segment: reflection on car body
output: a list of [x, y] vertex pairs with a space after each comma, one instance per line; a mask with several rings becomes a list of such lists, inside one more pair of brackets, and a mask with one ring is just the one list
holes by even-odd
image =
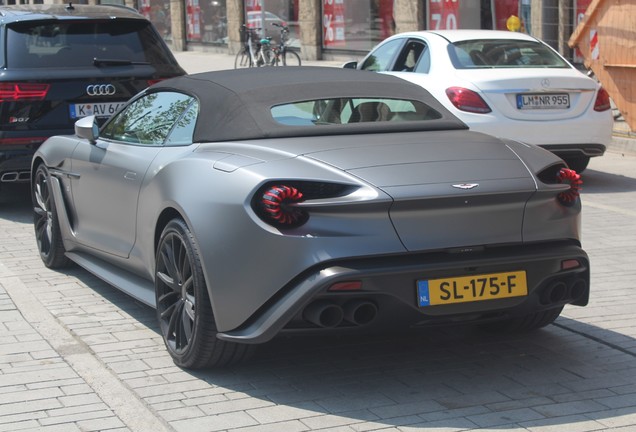
[[41, 257], [48, 267], [59, 268], [74, 262], [154, 308], [168, 350], [178, 366], [193, 368], [224, 365], [247, 359], [253, 347], [286, 332], [361, 332], [435, 324], [476, 323], [506, 330], [531, 330], [555, 321], [565, 304], [586, 305], [589, 294], [589, 263], [579, 239], [580, 215], [580, 177], [552, 153], [536, 147], [471, 131], [421, 87], [388, 75], [342, 69], [301, 67], [282, 70], [233, 70], [186, 76], [161, 82], [138, 94], [100, 129], [90, 116], [76, 122], [76, 136], [55, 136], [46, 141], [33, 157], [32, 180], [35, 233]]

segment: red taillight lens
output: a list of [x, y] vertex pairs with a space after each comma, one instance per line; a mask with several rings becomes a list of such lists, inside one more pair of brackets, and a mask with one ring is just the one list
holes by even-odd
[[447, 97], [455, 107], [460, 110], [475, 113], [487, 113], [492, 112], [490, 108], [480, 95], [474, 91], [465, 88], [457, 87], [451, 87], [446, 90]]
[[291, 227], [301, 225], [307, 221], [309, 215], [303, 210], [293, 205], [304, 200], [303, 195], [299, 190], [294, 187], [283, 185], [274, 185], [265, 190], [261, 198], [261, 206], [265, 214], [274, 224]]
[[0, 102], [28, 101], [39, 100], [43, 100], [47, 94], [50, 86], [49, 84], [31, 83], [0, 83]]
[[362, 281], [346, 281], [344, 282], [338, 282], [331, 285], [328, 289], [328, 291], [360, 291], [362, 288]]
[[573, 170], [565, 168], [562, 168], [557, 175], [557, 180], [561, 183], [569, 183], [570, 189], [564, 192], [562, 192], [558, 195], [558, 199], [562, 204], [566, 205], [570, 205], [579, 197], [581, 188], [583, 183], [580, 175]]
[[600, 112], [605, 111], [611, 109], [610, 97], [607, 91], [602, 87], [598, 91], [594, 106], [594, 110]]

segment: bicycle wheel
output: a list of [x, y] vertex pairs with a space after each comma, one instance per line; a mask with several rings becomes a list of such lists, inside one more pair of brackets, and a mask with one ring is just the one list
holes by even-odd
[[299, 54], [294, 51], [285, 51], [281, 57], [282, 57], [282, 65], [285, 66], [300, 66], [301, 64], [301, 60]]
[[240, 50], [237, 54], [235, 58], [234, 69], [243, 68], [251, 67], [253, 66], [251, 62], [249, 53], [244, 50]]
[[276, 61], [276, 57], [274, 53], [271, 49], [265, 48], [264, 50], [263, 47], [261, 53], [263, 65], [261, 66], [271, 66], [275, 65]]

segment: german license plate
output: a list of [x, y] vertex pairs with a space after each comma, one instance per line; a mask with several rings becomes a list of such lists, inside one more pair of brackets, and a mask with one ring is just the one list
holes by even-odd
[[559, 94], [538, 93], [540, 94], [517, 94], [517, 108], [521, 110], [538, 109], [566, 109], [570, 107], [570, 101], [569, 94], [565, 93]]
[[420, 307], [498, 299], [523, 296], [527, 295], [526, 271], [513, 271], [515, 272], [496, 273], [427, 280], [417, 280], [417, 289], [418, 304]]
[[119, 108], [125, 104], [125, 102], [108, 102], [106, 103], [98, 103], [76, 104], [72, 104], [69, 106], [70, 114], [70, 118], [75, 119], [85, 117], [90, 115], [94, 115], [97, 117], [108, 117], [115, 113]]

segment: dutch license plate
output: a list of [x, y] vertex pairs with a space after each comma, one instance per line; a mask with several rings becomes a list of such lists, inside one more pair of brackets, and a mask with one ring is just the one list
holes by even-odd
[[417, 289], [418, 303], [420, 307], [487, 300], [524, 296], [528, 293], [527, 288], [526, 271], [515, 271], [514, 272], [496, 273], [427, 280], [417, 280]]
[[85, 117], [90, 115], [94, 115], [97, 117], [108, 117], [115, 113], [119, 108], [125, 104], [125, 102], [108, 102], [106, 103], [98, 103], [76, 104], [72, 104], [69, 106], [70, 114], [70, 118], [75, 119]]
[[534, 109], [566, 109], [570, 107], [570, 101], [569, 94], [565, 93], [559, 94], [547, 94], [542, 93], [538, 94], [517, 94], [517, 108], [521, 110]]

